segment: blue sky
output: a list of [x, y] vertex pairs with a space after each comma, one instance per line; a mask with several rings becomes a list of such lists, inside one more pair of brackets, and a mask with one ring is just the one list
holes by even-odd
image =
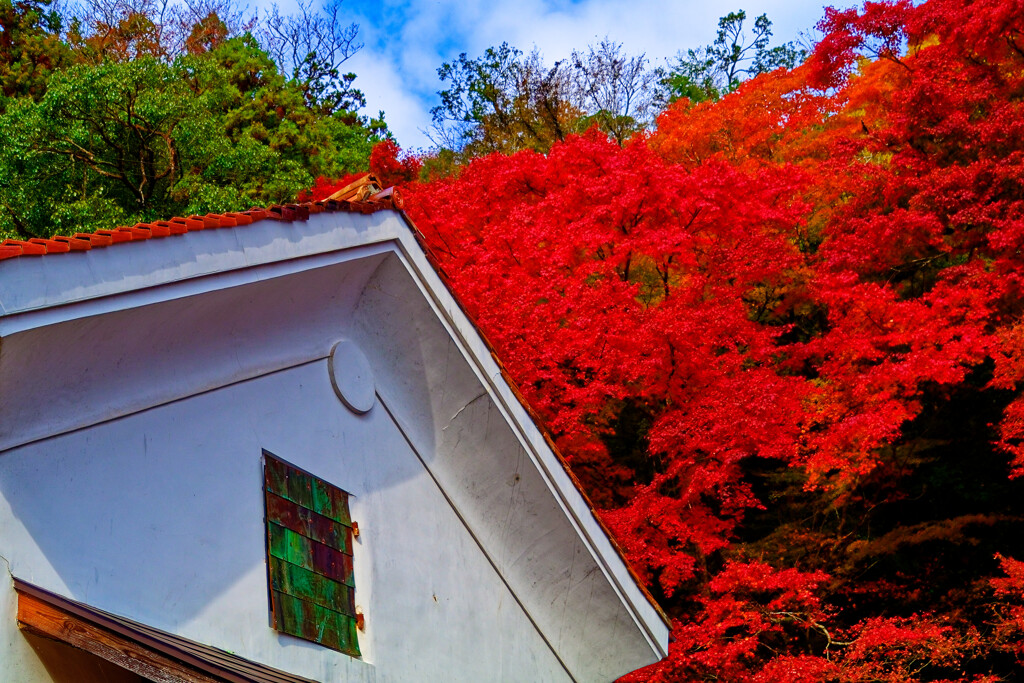
[[[606, 37], [621, 43], [629, 54], [645, 53], [653, 66], [662, 65], [678, 51], [713, 42], [719, 16], [744, 8], [750, 19], [764, 12], [773, 22], [774, 40], [779, 42], [795, 39], [801, 31], [811, 30], [823, 14], [823, 0], [738, 0], [734, 5], [680, 0], [673, 2], [647, 0], [346, 0], [343, 8], [359, 28], [365, 47], [345, 65], [357, 74], [356, 85], [366, 93], [368, 114], [384, 109], [390, 128], [403, 148], [427, 147], [430, 143], [422, 131], [430, 127], [429, 109], [437, 104], [436, 91], [442, 87], [436, 76], [437, 67], [464, 52], [477, 57], [488, 47], [505, 41], [527, 52], [537, 46], [549, 64]], [[850, 6], [850, 2], [836, 2], [836, 6]]]

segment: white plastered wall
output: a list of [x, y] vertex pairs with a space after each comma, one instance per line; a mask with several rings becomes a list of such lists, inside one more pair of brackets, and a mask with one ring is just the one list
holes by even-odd
[[[363, 417], [348, 412], [331, 392], [326, 361], [316, 361], [6, 452], [0, 459], [0, 540], [15, 551], [10, 570], [18, 577], [89, 604], [296, 674], [323, 681], [418, 680], [566, 680], [566, 675], [411, 450], [385, 410], [376, 407]], [[362, 530], [355, 551], [356, 600], [367, 616], [362, 661], [272, 631], [268, 626], [260, 454], [263, 447], [352, 492], [351, 509]], [[0, 680], [43, 681], [11, 618], [0, 623], [9, 656]]]

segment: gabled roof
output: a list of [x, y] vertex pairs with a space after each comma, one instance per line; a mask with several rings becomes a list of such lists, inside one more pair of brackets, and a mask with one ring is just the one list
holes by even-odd
[[[666, 655], [669, 621], [634, 574], [534, 412], [530, 409], [490, 345], [461, 308], [443, 272], [404, 213], [399, 192], [381, 189], [369, 174], [324, 201], [278, 206], [239, 213], [175, 219], [100, 232], [98, 238], [80, 235], [26, 243], [7, 241], [0, 250], [0, 315], [0, 342], [8, 352], [0, 361], [0, 381], [13, 386], [32, 384], [45, 399], [0, 395], [0, 451], [128, 413], [135, 408], [110, 401], [109, 386], [84, 395], [75, 387], [90, 380], [91, 358], [69, 355], [59, 374], [40, 378], [39, 370], [62, 345], [46, 346], [47, 330], [66, 322], [170, 302], [184, 302], [206, 286], [226, 291], [289, 274], [306, 273], [302, 291], [312, 307], [330, 304], [328, 269], [346, 263], [367, 262], [360, 280], [412, 278], [392, 291], [372, 290], [370, 306], [393, 306], [394, 292], [426, 300], [396, 312], [398, 328], [409, 327], [414, 316], [437, 316], [433, 323], [467, 358], [461, 394], [426, 385], [418, 396], [380, 395], [385, 408], [400, 424], [413, 448], [440, 448], [442, 444], [429, 443], [416, 419], [459, 437], [446, 447], [467, 449], [484, 434], [474, 434], [466, 421], [486, 422], [494, 413], [515, 424], [505, 443], [523, 451], [536, 469], [536, 489], [550, 498], [544, 509], [565, 517], [565, 528], [578, 535], [607, 595], [627, 609], [614, 620], [635, 629], [636, 642], [646, 642], [648, 655], [633, 659], [635, 667]], [[520, 540], [507, 529], [480, 539], [481, 547], [510, 538], [521, 545], [493, 562], [511, 586], [526, 592], [562, 562], [575, 562], [574, 551], [542, 539]], [[484, 508], [497, 492], [485, 490], [502, 479], [501, 464], [490, 471], [475, 471], [472, 458], [444, 473], [430, 473], [441, 488], [460, 486], [473, 490], [470, 498], [450, 502], [484, 518]], [[132, 385], [130, 375], [119, 375], [117, 386], [135, 402], [153, 406], [180, 398], [177, 376], [153, 374]], [[136, 336], [116, 351], [116, 364], [130, 369], [146, 362], [148, 337]], [[607, 652], [572, 654], [566, 668], [613, 672], [614, 654]], [[181, 349], [175, 340], [161, 339], [155, 352], [165, 368], [195, 357], [197, 347]], [[588, 604], [590, 573], [581, 581], [570, 573], [560, 588], [565, 600]], [[105, 332], [89, 329], [69, 339], [90, 349], [122, 328], [112, 324]], [[541, 622], [554, 604], [548, 594], [523, 607]], [[85, 258], [40, 258], [36, 256], [110, 246]], [[394, 329], [377, 339], [370, 335], [362, 341], [380, 352], [397, 337]], [[295, 362], [292, 358], [260, 358], [263, 372]], [[237, 335], [260, 334], [258, 324], [246, 319], [239, 323]], [[417, 368], [394, 365], [392, 378], [399, 384]], [[228, 367], [219, 383], [245, 379]], [[426, 343], [416, 330], [404, 341], [421, 346]], [[239, 300], [225, 293], [219, 301], [230, 307]], [[179, 334], [173, 323], [161, 322], [163, 332]], [[269, 302], [288, 315], [289, 301]], [[356, 215], [326, 222], [329, 213]], [[395, 265], [390, 272], [382, 259], [390, 253]], [[148, 242], [133, 250], [121, 246], [128, 242]], [[593, 623], [576, 625], [580, 634], [594, 627]], [[183, 303], [167, 307], [180, 313], [188, 310]], [[279, 295], [270, 285], [259, 296]], [[106, 402], [91, 413], [93, 400]], [[313, 321], [328, 331], [330, 323]], [[31, 367], [16, 367], [24, 359]], [[6, 343], [19, 335], [22, 342]], [[22, 420], [34, 423], [21, 429]]]

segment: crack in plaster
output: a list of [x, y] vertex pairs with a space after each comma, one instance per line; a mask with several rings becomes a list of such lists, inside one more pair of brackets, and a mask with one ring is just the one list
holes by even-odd
[[443, 427], [442, 431], [447, 430], [461, 414], [464, 411], [481, 398], [488, 396], [486, 391], [482, 391], [482, 392], [467, 402], [448, 420], [448, 424]]

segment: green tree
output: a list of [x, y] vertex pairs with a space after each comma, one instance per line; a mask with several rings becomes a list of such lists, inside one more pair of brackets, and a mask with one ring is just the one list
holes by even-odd
[[300, 84], [308, 106], [326, 115], [339, 111], [355, 111], [366, 105], [365, 98], [362, 92], [353, 86], [356, 74], [342, 72], [342, 65], [364, 46], [358, 40], [358, 24], [346, 23], [341, 16], [341, 0], [328, 0], [318, 12], [313, 7], [313, 0], [300, 0], [297, 4], [297, 13], [293, 15], [281, 15], [277, 4], [273, 5], [258, 34], [262, 44], [278, 65], [281, 71]]
[[573, 51], [572, 58], [575, 78], [588, 115], [577, 127], [586, 128], [595, 123], [621, 146], [632, 135], [649, 124], [654, 116], [654, 99], [657, 74], [648, 68], [648, 61], [644, 55], [632, 56], [625, 54], [620, 43], [616, 43], [606, 38], [596, 46], [590, 46], [586, 52]]
[[[338, 108], [328, 113], [322, 103], [310, 101], [305, 84], [295, 79], [288, 79], [278, 71], [276, 64], [250, 34], [229, 40], [208, 55], [216, 67], [196, 70], [195, 89], [215, 93], [208, 105], [220, 116], [228, 143], [235, 145], [256, 141], [273, 152], [280, 161], [300, 167], [313, 178], [320, 176], [339, 177], [365, 168], [373, 143], [388, 136], [382, 113], [375, 119], [370, 119], [349, 108]], [[193, 58], [189, 63], [202, 65], [206, 60]], [[276, 174], [273, 167], [265, 170], [268, 177]], [[254, 197], [261, 196], [259, 192], [252, 191]]]
[[41, 102], [19, 101], [0, 121], [0, 136], [8, 141], [0, 155], [0, 201], [3, 205], [3, 226], [23, 236], [41, 236], [64, 229], [80, 230], [105, 221], [131, 215], [146, 215], [162, 201], [181, 173], [181, 155], [176, 138], [180, 124], [201, 115], [194, 97], [172, 68], [150, 57], [124, 63], [108, 63], [94, 67], [78, 66], [54, 76]]
[[0, 150], [0, 235], [25, 237], [92, 230], [117, 224], [184, 214], [234, 210], [291, 200], [320, 174], [335, 177], [365, 167], [373, 144], [387, 133], [382, 121], [368, 121], [346, 110], [327, 115], [309, 107], [301, 84], [284, 78], [250, 35], [226, 40], [211, 51], [181, 56], [169, 63], [148, 55], [131, 61], [79, 65], [54, 76], [48, 90], [38, 103], [24, 98], [0, 118], [0, 137], [7, 142]]
[[585, 113], [568, 63], [558, 62], [548, 69], [536, 49], [529, 56], [504, 42], [499, 47], [488, 48], [481, 57], [470, 59], [465, 52], [452, 62], [443, 64], [438, 70], [439, 79], [450, 87], [438, 93], [442, 103], [432, 109], [435, 141], [440, 147], [461, 151], [466, 158], [493, 152], [510, 153], [525, 149], [545, 152], [555, 142], [578, 130], [576, 123]]
[[438, 70], [439, 79], [450, 86], [438, 93], [442, 103], [432, 109], [434, 141], [440, 147], [458, 151], [463, 159], [494, 152], [511, 153], [526, 149], [545, 152], [555, 143], [595, 125], [620, 144], [651, 121], [654, 78], [643, 55], [629, 56], [623, 52], [621, 44], [606, 39], [584, 52], [574, 51], [569, 59], [547, 66], [536, 49], [527, 55], [506, 43], [487, 49], [481, 57], [471, 59], [464, 53], [452, 62], [443, 64]]
[[52, 0], [0, 0], [0, 112], [4, 111], [11, 99], [25, 96], [40, 98], [45, 91], [47, 82], [51, 73], [68, 62], [69, 52], [65, 44], [60, 40], [61, 17], [49, 7]]
[[694, 102], [717, 99], [735, 90], [743, 80], [781, 67], [792, 68], [805, 58], [805, 51], [792, 42], [769, 48], [772, 23], [765, 14], [755, 17], [752, 35], [745, 34], [744, 26], [747, 16], [745, 11], [739, 10], [720, 18], [716, 38], [712, 44], [678, 53], [669, 68], [661, 70], [659, 99], [667, 104], [684, 97]]

